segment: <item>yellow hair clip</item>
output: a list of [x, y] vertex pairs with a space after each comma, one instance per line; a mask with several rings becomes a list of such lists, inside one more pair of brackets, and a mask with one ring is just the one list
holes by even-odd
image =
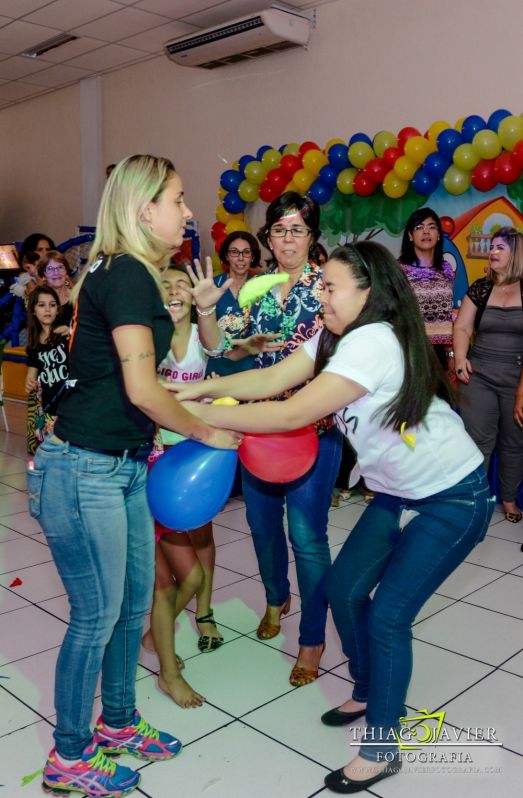
[[414, 449], [416, 445], [416, 433], [405, 433], [406, 425], [405, 421], [401, 423], [400, 431], [400, 435], [402, 439], [410, 448]]

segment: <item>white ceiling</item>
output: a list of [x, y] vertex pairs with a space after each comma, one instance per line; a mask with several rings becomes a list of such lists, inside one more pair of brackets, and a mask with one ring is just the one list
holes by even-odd
[[[111, 71], [161, 54], [164, 42], [182, 35], [267, 8], [272, 0], [0, 0], [0, 109], [78, 81], [86, 77]], [[23, 51], [64, 32], [79, 36], [76, 40], [52, 50], [37, 58], [20, 56]], [[285, 5], [301, 9], [316, 7], [333, 0], [292, 0]]]

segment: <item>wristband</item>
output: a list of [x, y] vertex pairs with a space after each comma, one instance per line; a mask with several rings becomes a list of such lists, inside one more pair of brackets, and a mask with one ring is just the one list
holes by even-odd
[[196, 308], [197, 314], [202, 317], [207, 317], [211, 315], [215, 312], [216, 308], [216, 304], [206, 309], [200, 309], [197, 305]]

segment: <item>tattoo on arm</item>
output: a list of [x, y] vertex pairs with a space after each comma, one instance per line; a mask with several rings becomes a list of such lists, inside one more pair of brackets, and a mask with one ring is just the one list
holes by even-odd
[[[138, 354], [138, 360], [143, 360], [155, 356], [155, 351], [145, 351], [147, 352], [142, 352]], [[128, 354], [120, 358], [120, 361], [122, 364], [130, 362], [133, 359], [131, 354]]]

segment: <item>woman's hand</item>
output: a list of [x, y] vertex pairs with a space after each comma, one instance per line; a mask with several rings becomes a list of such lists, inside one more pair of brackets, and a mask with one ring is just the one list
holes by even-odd
[[240, 349], [247, 355], [256, 355], [262, 352], [273, 352], [281, 350], [285, 342], [281, 340], [281, 334], [277, 333], [271, 333], [263, 334], [256, 334], [244, 339], [234, 339], [230, 341], [233, 347]]
[[27, 393], [31, 393], [32, 391], [36, 390], [38, 382], [37, 378], [34, 377], [30, 375], [27, 375], [25, 383], [25, 390]]
[[238, 432], [233, 432], [226, 430], [218, 429], [214, 429], [206, 441], [205, 445], [219, 449], [237, 449], [239, 446], [243, 438], [242, 434]]
[[213, 279], [213, 271], [211, 257], [206, 257], [205, 262], [205, 275], [199, 259], [194, 259], [194, 269], [188, 265], [187, 270], [189, 276], [193, 284], [192, 294], [197, 307], [203, 311], [216, 305], [219, 300], [232, 283], [231, 279], [226, 280], [221, 288], [216, 286]]
[[200, 399], [209, 395], [209, 384], [205, 387], [207, 381], [198, 382], [193, 384], [175, 383], [164, 381], [159, 381], [159, 384], [168, 391], [175, 394], [178, 401]]
[[456, 359], [456, 376], [458, 380], [468, 385], [470, 379], [470, 375], [474, 371], [468, 358], [460, 359]]

